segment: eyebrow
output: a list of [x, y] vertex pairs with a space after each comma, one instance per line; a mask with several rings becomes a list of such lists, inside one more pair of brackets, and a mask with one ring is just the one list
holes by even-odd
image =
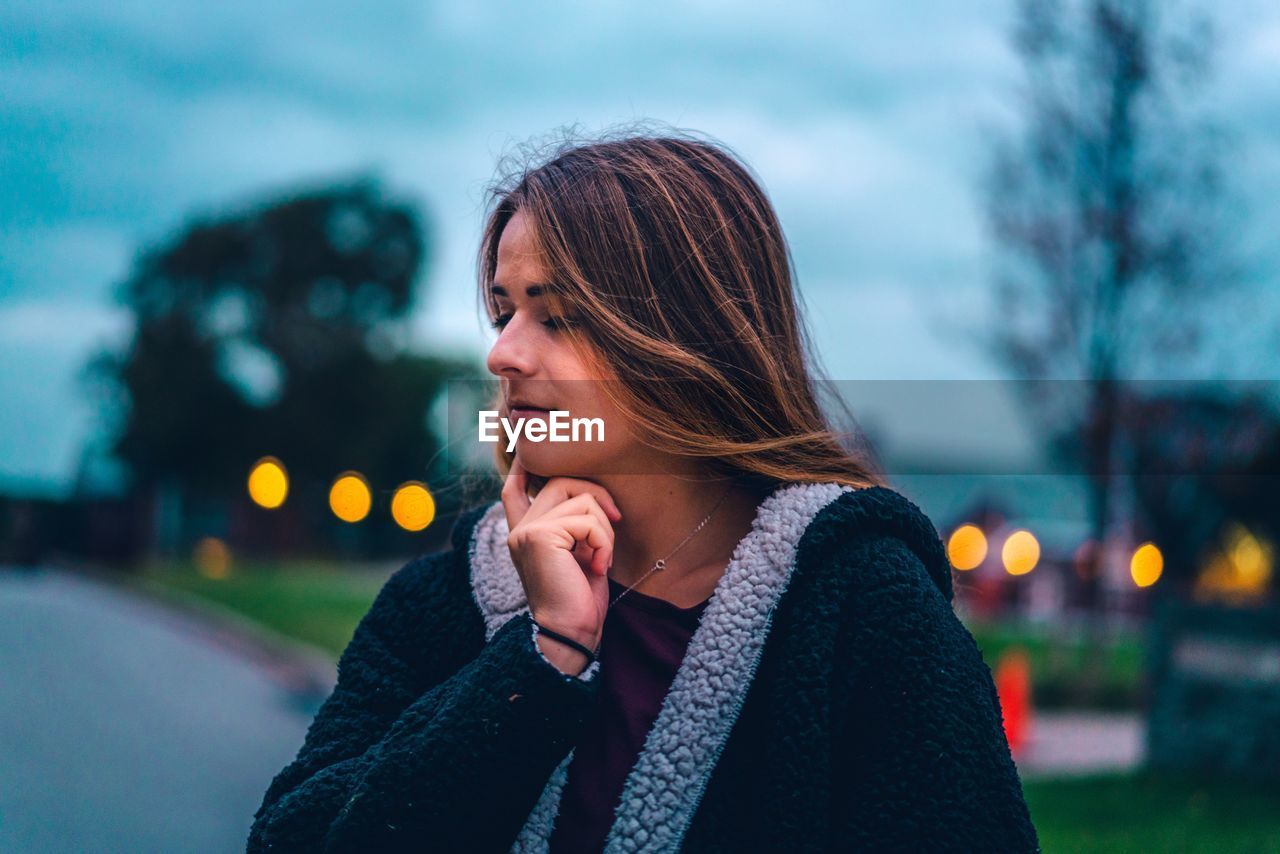
[[[546, 292], [552, 290], [552, 286], [548, 284], [536, 284], [526, 287], [526, 295], [531, 298], [541, 296]], [[491, 293], [496, 296], [509, 297], [507, 287], [496, 283], [490, 286]]]

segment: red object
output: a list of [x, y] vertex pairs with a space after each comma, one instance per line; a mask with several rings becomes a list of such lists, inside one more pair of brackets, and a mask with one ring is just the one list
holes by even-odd
[[1029, 739], [1033, 714], [1029, 658], [1022, 648], [1012, 648], [1005, 651], [998, 660], [994, 680], [1002, 711], [1006, 737], [1015, 760], [1019, 756]]

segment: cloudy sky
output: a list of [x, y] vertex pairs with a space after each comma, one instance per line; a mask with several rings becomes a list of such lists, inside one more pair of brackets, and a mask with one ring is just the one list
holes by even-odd
[[[535, 4], [380, 2], [56, 3], [8, 0], [0, 11], [0, 487], [56, 492], [70, 483], [82, 445], [96, 430], [93, 407], [75, 375], [93, 349], [128, 336], [128, 320], [111, 296], [137, 249], [173, 233], [193, 214], [227, 211], [289, 189], [373, 171], [395, 192], [418, 201], [431, 225], [435, 253], [423, 275], [414, 326], [417, 344], [482, 353], [493, 338], [476, 315], [472, 262], [479, 231], [483, 188], [502, 153], [569, 123], [588, 131], [647, 117], [711, 134], [742, 154], [770, 191], [792, 244], [811, 324], [830, 374], [837, 379], [975, 379], [1001, 376], [958, 324], [980, 323], [994, 311], [987, 301], [989, 254], [974, 191], [984, 149], [983, 124], [1005, 114], [1017, 81], [1017, 64], [1005, 41], [1012, 8], [1007, 0], [896, 3], [556, 2]], [[1245, 230], [1261, 246], [1277, 224], [1267, 201], [1280, 195], [1280, 6], [1256, 0], [1217, 5], [1223, 47], [1210, 103], [1241, 136], [1233, 170], [1255, 215]]]

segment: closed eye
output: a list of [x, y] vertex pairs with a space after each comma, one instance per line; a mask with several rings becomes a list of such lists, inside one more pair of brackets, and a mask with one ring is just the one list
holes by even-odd
[[545, 321], [543, 321], [543, 325], [553, 329], [562, 329], [566, 327], [574, 325], [577, 321], [571, 318], [560, 316], [561, 317], [551, 316]]
[[[573, 325], [576, 321], [563, 317], [550, 317], [541, 324], [550, 329], [557, 330]], [[494, 329], [501, 329], [511, 320], [512, 314], [504, 314], [496, 317], [491, 320], [489, 325]]]

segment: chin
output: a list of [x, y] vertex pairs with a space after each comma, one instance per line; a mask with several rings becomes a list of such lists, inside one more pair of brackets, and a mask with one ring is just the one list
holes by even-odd
[[532, 474], [545, 478], [560, 476], [593, 480], [607, 470], [608, 462], [597, 453], [585, 453], [582, 445], [567, 444], [535, 443], [521, 439], [516, 445], [516, 453], [525, 469]]

